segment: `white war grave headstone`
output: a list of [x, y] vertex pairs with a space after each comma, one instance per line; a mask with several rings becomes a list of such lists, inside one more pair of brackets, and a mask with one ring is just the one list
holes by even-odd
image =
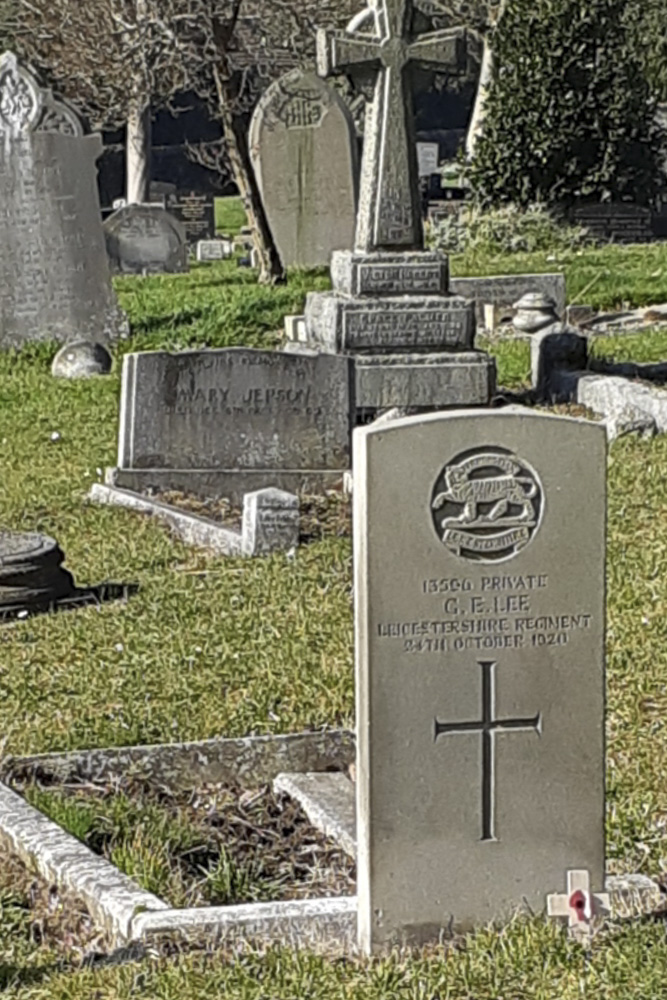
[[606, 441], [603, 429], [590, 422], [511, 408], [494, 412], [469, 410], [412, 417], [354, 431], [354, 488], [359, 939], [365, 953], [395, 944], [435, 941], [449, 928], [464, 929], [508, 916], [525, 902], [535, 911], [543, 910], [547, 895], [561, 889], [570, 870], [588, 870], [594, 894], [604, 890], [604, 662]]
[[55, 99], [49, 91], [42, 90], [11, 52], [0, 55], [0, 347], [16, 347], [33, 340], [84, 341], [106, 342], [127, 332], [127, 323], [113, 292], [105, 248], [96, 176], [96, 162], [103, 149], [100, 135], [84, 136], [82, 126], [75, 112], [65, 103]]
[[313, 72], [295, 69], [268, 87], [257, 107], [250, 126], [249, 141], [252, 160], [269, 224], [284, 264], [307, 266], [329, 265], [332, 251], [352, 248], [354, 240], [358, 178], [358, 148], [353, 119], [341, 97]]

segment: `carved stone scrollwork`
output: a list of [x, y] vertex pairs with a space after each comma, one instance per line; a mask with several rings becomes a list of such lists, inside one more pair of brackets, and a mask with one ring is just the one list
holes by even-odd
[[19, 134], [29, 132], [54, 132], [80, 138], [84, 133], [83, 125], [75, 111], [64, 102], [53, 97], [51, 91], [40, 88], [32, 74], [21, 65], [13, 53], [5, 52], [0, 57], [0, 133]]

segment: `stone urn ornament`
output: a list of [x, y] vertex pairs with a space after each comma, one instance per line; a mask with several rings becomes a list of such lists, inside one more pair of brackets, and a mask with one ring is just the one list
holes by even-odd
[[518, 331], [529, 334], [534, 334], [548, 326], [558, 323], [559, 319], [555, 300], [546, 294], [538, 292], [534, 292], [523, 295], [513, 306], [516, 311], [512, 325]]

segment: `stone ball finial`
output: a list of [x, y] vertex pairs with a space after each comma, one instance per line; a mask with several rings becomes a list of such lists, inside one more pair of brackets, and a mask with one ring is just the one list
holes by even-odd
[[514, 328], [523, 332], [531, 334], [537, 332], [545, 327], [559, 322], [556, 303], [553, 298], [545, 294], [537, 292], [532, 292], [524, 295], [512, 306], [516, 311], [513, 321]]

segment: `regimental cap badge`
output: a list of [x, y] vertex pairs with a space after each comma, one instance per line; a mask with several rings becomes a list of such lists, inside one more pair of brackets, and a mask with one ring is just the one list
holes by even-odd
[[462, 452], [445, 466], [435, 484], [431, 502], [434, 525], [440, 539], [450, 551], [463, 558], [483, 562], [495, 562], [511, 558], [528, 545], [539, 527], [543, 506], [543, 490], [536, 472], [529, 464], [506, 449], [494, 446]]

